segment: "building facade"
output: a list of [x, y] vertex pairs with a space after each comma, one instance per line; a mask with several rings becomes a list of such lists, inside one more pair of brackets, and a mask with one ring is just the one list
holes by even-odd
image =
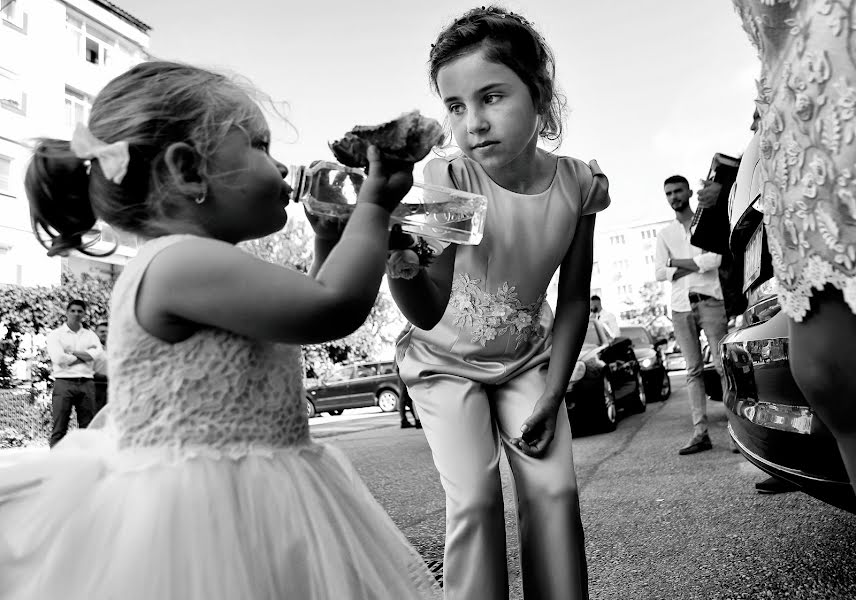
[[595, 236], [592, 293], [601, 296], [604, 308], [616, 315], [622, 323], [640, 318], [644, 322], [653, 308], [664, 315], [668, 309], [669, 283], [657, 282], [655, 276], [654, 258], [658, 233], [671, 220], [657, 220], [597, 231]]
[[[33, 235], [23, 181], [35, 140], [42, 137], [69, 139], [77, 122], [87, 122], [92, 100], [106, 83], [132, 66], [148, 58], [149, 27], [114, 4], [100, 0], [0, 0], [0, 284], [37, 285], [59, 284], [63, 269], [76, 273], [86, 272], [113, 277], [136, 251], [136, 239], [121, 235], [117, 253], [97, 260], [77, 253], [67, 258], [49, 257]], [[106, 240], [116, 234], [109, 230], [95, 250], [113, 247]]]

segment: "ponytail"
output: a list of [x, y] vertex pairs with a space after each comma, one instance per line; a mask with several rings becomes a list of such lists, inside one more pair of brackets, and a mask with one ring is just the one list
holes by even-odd
[[25, 174], [25, 187], [29, 202], [32, 225], [40, 242], [48, 250], [48, 256], [66, 255], [72, 250], [83, 250], [87, 245], [82, 237], [95, 227], [96, 218], [89, 196], [89, 179], [87, 163], [73, 154], [68, 141], [52, 139], [41, 139], [38, 144]]

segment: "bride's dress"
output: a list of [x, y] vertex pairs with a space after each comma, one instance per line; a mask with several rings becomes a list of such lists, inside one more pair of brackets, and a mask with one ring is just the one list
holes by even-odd
[[173, 345], [146, 334], [135, 318], [134, 304], [139, 283], [149, 262], [163, 247], [184, 241], [188, 236], [169, 236], [148, 242], [116, 281], [111, 310], [109, 417], [107, 427], [73, 431], [53, 449], [8, 453], [0, 463], [0, 599], [161, 600], [410, 599], [439, 597], [438, 587], [416, 551], [407, 542], [340, 452], [310, 440], [302, 393], [302, 371], [300, 347], [257, 342], [222, 330], [207, 329]]

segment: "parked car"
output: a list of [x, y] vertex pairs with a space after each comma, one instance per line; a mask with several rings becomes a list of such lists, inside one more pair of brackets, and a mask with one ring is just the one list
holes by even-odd
[[613, 431], [616, 427], [619, 409], [642, 413], [646, 408], [647, 397], [640, 367], [635, 355], [630, 338], [623, 336], [613, 338], [601, 323], [590, 319], [581, 353], [573, 370], [565, 396], [568, 411], [572, 426], [578, 429], [588, 429], [598, 431]]
[[725, 400], [729, 422], [728, 429], [738, 448], [749, 461], [767, 473], [797, 485], [804, 492], [826, 502], [856, 513], [856, 500], [834, 438], [801, 393], [791, 374], [789, 360], [788, 320], [778, 304], [764, 225], [755, 199], [742, 188], [739, 174], [730, 204], [731, 249], [737, 263], [743, 267], [743, 288], [748, 300], [748, 307], [738, 327], [722, 340], [723, 363], [728, 383]]
[[339, 366], [322, 378], [306, 380], [304, 384], [306, 395], [306, 408], [308, 416], [312, 417], [321, 412], [326, 412], [332, 415], [340, 415], [344, 409], [377, 406], [384, 412], [391, 412], [395, 410], [401, 393], [400, 381], [392, 361], [370, 362]]
[[621, 335], [630, 338], [636, 358], [640, 366], [646, 393], [647, 401], [661, 401], [667, 399], [671, 393], [671, 385], [669, 375], [664, 363], [664, 355], [662, 348], [668, 341], [664, 339], [655, 339], [644, 326], [622, 326]]

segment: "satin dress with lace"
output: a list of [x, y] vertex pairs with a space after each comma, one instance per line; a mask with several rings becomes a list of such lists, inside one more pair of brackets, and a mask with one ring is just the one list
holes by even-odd
[[51, 451], [17, 451], [0, 460], [0, 599], [160, 600], [415, 599], [440, 597], [439, 589], [420, 557], [388, 517], [339, 450], [311, 441], [303, 402], [300, 346], [260, 342], [218, 329], [205, 329], [173, 345], [150, 336], [136, 321], [134, 306], [138, 287], [149, 262], [162, 248], [187, 241], [190, 236], [169, 236], [148, 242], [117, 280], [112, 297], [109, 349], [109, 417], [106, 428], [73, 431]]
[[762, 207], [782, 310], [799, 322], [809, 313], [812, 292], [829, 285], [841, 290], [850, 308], [856, 313], [856, 49], [856, 2], [852, 0], [732, 0], [746, 30], [757, 49], [762, 63], [757, 102], [761, 116], [760, 146], [763, 186]]

